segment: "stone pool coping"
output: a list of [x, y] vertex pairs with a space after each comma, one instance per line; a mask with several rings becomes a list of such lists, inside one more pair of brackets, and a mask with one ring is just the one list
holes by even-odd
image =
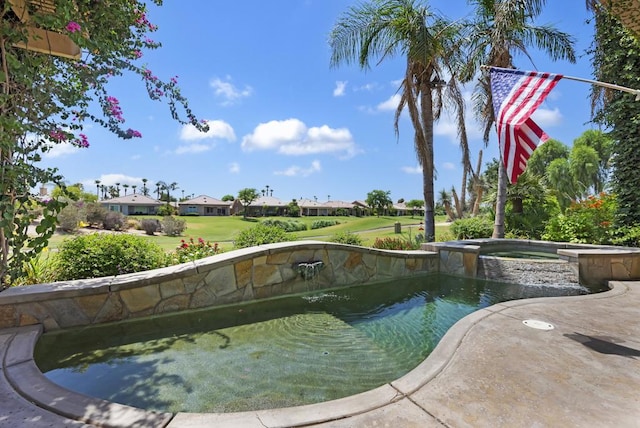
[[[505, 318], [511, 309], [525, 308], [539, 304], [544, 307], [579, 302], [592, 304], [609, 299], [619, 299], [619, 308], [627, 307], [631, 283], [640, 296], [640, 283], [609, 282], [612, 290], [595, 295], [530, 299], [503, 303], [475, 312], [459, 321], [449, 330], [429, 357], [415, 369], [401, 378], [370, 391], [342, 399], [299, 407], [238, 413], [212, 414], [151, 412], [85, 396], [59, 387], [42, 375], [33, 360], [33, 350], [38, 337], [45, 330], [116, 320], [121, 315], [137, 317], [157, 314], [157, 309], [180, 310], [176, 297], [182, 292], [191, 291], [210, 287], [214, 298], [223, 297], [218, 305], [255, 298], [268, 289], [276, 293], [308, 291], [297, 288], [296, 283], [284, 288], [273, 279], [293, 280], [292, 263], [318, 258], [337, 264], [324, 272], [320, 279], [325, 285], [335, 281], [337, 271], [346, 267], [349, 273], [338, 272], [348, 283], [388, 279], [393, 276], [429, 272], [478, 275], [478, 260], [482, 245], [503, 245], [512, 240], [478, 240], [433, 244], [422, 251], [385, 251], [313, 241], [269, 245], [222, 255], [175, 267], [117, 277], [27, 287], [0, 292], [0, 426], [7, 421], [12, 426], [124, 426], [197, 427], [212, 426], [283, 427], [322, 424], [342, 426], [340, 422], [372, 417], [398, 421], [397, 408], [425, 423], [414, 426], [442, 426], [441, 420], [416, 397], [428, 386], [451, 374], [451, 362], [468, 354], [463, 345], [475, 328], [495, 322], [497, 314]], [[570, 246], [557, 249], [558, 253], [580, 276], [600, 283], [610, 280], [640, 280], [640, 254], [637, 249]], [[94, 298], [96, 293], [105, 295], [102, 308], [114, 310], [113, 296], [122, 292], [121, 303], [134, 305], [110, 317], [101, 317]], [[84, 299], [95, 309], [91, 322], [73, 323], [73, 317], [79, 301]], [[229, 280], [231, 273], [236, 274], [253, 288], [250, 293], [227, 289], [215, 284]], [[136, 298], [165, 298], [177, 305], [136, 306]], [[482, 345], [484, 350], [500, 349], [503, 343], [495, 342]], [[592, 315], [587, 304], [577, 312], [586, 319]], [[626, 320], [616, 318], [615, 312], [612, 316], [614, 325], [621, 325]], [[339, 257], [325, 255], [329, 249], [338, 251]], [[190, 275], [196, 275], [198, 281], [187, 280]], [[599, 327], [606, 333], [610, 327]], [[213, 274], [217, 266], [223, 270]]]
[[[10, 387], [0, 385], [1, 395], [14, 394], [35, 405], [32, 410], [34, 414], [48, 412], [70, 421], [80, 421], [91, 426], [180, 427], [285, 427], [306, 426], [343, 420], [357, 416], [366, 418], [374, 412], [387, 411], [393, 413], [396, 404], [409, 400], [420, 406], [419, 400], [411, 397], [443, 372], [460, 350], [461, 345], [473, 327], [514, 308], [524, 308], [530, 305], [572, 302], [583, 302], [586, 312], [590, 302], [624, 296], [630, 288], [622, 282], [612, 282], [610, 290], [602, 293], [580, 296], [538, 298], [503, 302], [475, 312], [460, 320], [450, 328], [431, 354], [418, 366], [403, 377], [370, 391], [336, 400], [297, 407], [232, 413], [167, 413], [153, 412], [90, 397], [62, 388], [49, 380], [39, 371], [33, 359], [33, 353], [36, 342], [42, 331], [42, 326], [30, 326], [0, 330], [0, 349], [2, 372], [1, 378], [5, 378]], [[7, 415], [16, 410], [5, 408], [13, 403], [3, 399], [0, 403], [0, 415]], [[435, 427], [437, 420], [427, 411], [424, 417], [432, 418]]]

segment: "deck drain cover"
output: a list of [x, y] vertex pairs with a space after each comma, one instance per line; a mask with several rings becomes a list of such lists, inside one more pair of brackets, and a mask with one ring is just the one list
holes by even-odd
[[521, 322], [525, 325], [532, 328], [543, 330], [551, 330], [555, 328], [552, 324], [542, 321], [532, 319], [528, 319]]

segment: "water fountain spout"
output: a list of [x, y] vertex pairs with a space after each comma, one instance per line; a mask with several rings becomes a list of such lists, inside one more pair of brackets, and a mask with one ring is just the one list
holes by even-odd
[[314, 278], [319, 274], [320, 270], [324, 268], [324, 261], [315, 261], [313, 262], [302, 262], [297, 264], [297, 270], [304, 280], [310, 280]]

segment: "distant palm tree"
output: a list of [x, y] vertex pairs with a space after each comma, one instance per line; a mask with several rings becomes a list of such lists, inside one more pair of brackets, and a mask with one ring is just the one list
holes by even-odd
[[157, 196], [157, 199], [160, 200], [160, 196], [161, 190], [163, 190], [166, 185], [163, 181], [159, 181], [155, 183]]
[[135, 185], [131, 185], [132, 189], [133, 189], [133, 193], [136, 194], [136, 191], [137, 185], [133, 184]]
[[170, 195], [170, 191], [174, 191], [178, 189], [179, 187], [177, 182], [173, 182], [170, 184], [165, 186], [165, 188], [167, 192], [167, 203], [170, 203], [171, 201]]
[[130, 187], [129, 184], [123, 184], [124, 192], [125, 196], [127, 196], [127, 192], [129, 187]]
[[118, 182], [116, 183], [115, 184], [116, 194], [118, 198], [120, 195], [120, 184], [122, 184]]
[[146, 196], [148, 196], [148, 189], [146, 185], [148, 181], [148, 179], [144, 178], [142, 179], [143, 185], [142, 194]]
[[95, 181], [96, 187], [96, 195], [99, 199], [100, 196], [99, 193], [100, 189], [100, 186], [101, 180], [96, 179]]
[[[356, 62], [363, 69], [369, 69], [372, 58], [378, 58], [378, 62], [388, 57], [398, 54], [405, 56], [407, 60], [405, 74], [399, 88], [400, 100], [396, 111], [394, 127], [397, 136], [399, 131], [399, 118], [406, 106], [414, 129], [414, 144], [417, 157], [423, 172], [423, 193], [425, 204], [425, 240], [435, 241], [434, 160], [434, 121], [438, 119], [445, 104], [444, 97], [454, 100], [461, 95], [455, 80], [457, 63], [461, 57], [460, 42], [460, 27], [431, 12], [427, 6], [421, 5], [415, 0], [371, 0], [352, 7], [339, 20], [330, 34], [330, 45], [332, 50], [331, 63], [334, 67], [343, 62], [349, 64]], [[442, 79], [445, 73], [453, 77], [448, 84]], [[459, 100], [451, 103], [454, 109], [464, 103]]]
[[[476, 115], [481, 119], [484, 125], [484, 139], [487, 144], [495, 119], [492, 103], [489, 72], [480, 68], [483, 65], [505, 68], [514, 68], [513, 54], [518, 52], [531, 59], [528, 49], [531, 45], [548, 54], [553, 60], [566, 59], [575, 63], [575, 56], [572, 37], [548, 25], [538, 26], [533, 25], [533, 21], [540, 16], [547, 0], [531, 0], [527, 1], [517, 0], [472, 0], [471, 3], [475, 5], [475, 19], [467, 25], [469, 30], [468, 47], [470, 53], [469, 60], [461, 75], [462, 81], [472, 81], [480, 71], [481, 75], [474, 95]], [[504, 230], [507, 178], [502, 159], [499, 165], [497, 203], [493, 237], [500, 238], [504, 237]]]

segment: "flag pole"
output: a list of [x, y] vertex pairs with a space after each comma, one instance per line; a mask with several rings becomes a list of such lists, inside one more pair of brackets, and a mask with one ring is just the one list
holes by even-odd
[[[563, 78], [566, 79], [587, 83], [611, 89], [622, 91], [636, 95], [635, 101], [640, 101], [640, 89], [634, 89], [605, 82], [594, 80], [587, 79], [576, 77], [571, 76], [563, 75]], [[492, 66], [482, 65], [481, 68], [484, 69], [490, 69]]]

